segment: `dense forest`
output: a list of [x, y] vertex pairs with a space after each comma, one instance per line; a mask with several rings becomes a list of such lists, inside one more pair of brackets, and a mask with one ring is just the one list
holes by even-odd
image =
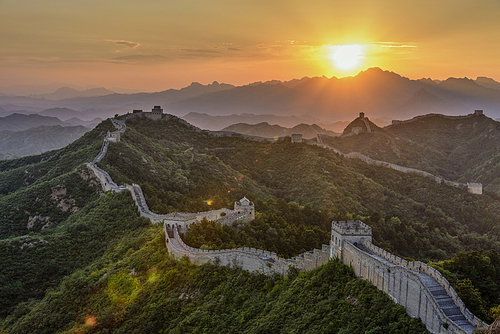
[[[421, 322], [408, 318], [403, 310], [374, 288], [354, 277], [350, 269], [335, 261], [308, 273], [292, 273], [287, 277], [268, 277], [244, 272], [239, 269], [209, 265], [196, 267], [184, 260], [175, 262], [167, 253], [161, 228], [140, 217], [129, 193], [102, 194], [99, 184], [82, 163], [91, 161], [98, 154], [105, 132], [112, 129], [111, 122], [105, 121], [66, 148], [35, 156], [0, 162], [0, 203], [3, 213], [0, 224], [0, 278], [4, 283], [0, 288], [0, 327], [7, 333], [103, 333], [245, 332], [254, 333], [299, 331], [349, 333], [418, 333], [427, 332]], [[498, 280], [494, 269], [479, 278], [450, 264], [458, 254], [478, 254], [496, 265], [495, 252], [500, 252], [498, 217], [500, 213], [500, 196], [490, 191], [480, 196], [414, 175], [409, 175], [343, 158], [331, 151], [305, 144], [248, 140], [241, 136], [219, 137], [198, 129], [173, 116], [166, 116], [162, 122], [142, 118], [130, 119], [119, 143], [112, 143], [99, 166], [108, 171], [117, 184], [139, 183], [152, 211], [159, 213], [202, 211], [227, 207], [244, 196], [255, 202], [257, 216], [251, 223], [223, 226], [206, 221], [194, 225], [183, 238], [190, 245], [208, 250], [245, 246], [266, 249], [287, 258], [328, 243], [332, 220], [361, 219], [373, 228], [375, 244], [400, 256], [428, 262], [433, 261], [450, 279], [463, 296], [467, 303], [480, 303], [485, 319], [491, 319], [500, 302], [494, 298]], [[488, 277], [489, 285], [480, 285]]]

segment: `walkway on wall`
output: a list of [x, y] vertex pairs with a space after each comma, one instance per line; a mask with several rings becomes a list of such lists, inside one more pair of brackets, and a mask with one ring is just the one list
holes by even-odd
[[417, 273], [423, 283], [433, 296], [442, 310], [445, 315], [457, 325], [461, 328], [468, 333], [472, 333], [474, 327], [465, 317], [462, 313], [460, 309], [454, 302], [444, 289], [435, 279], [428, 275], [424, 273]]
[[[412, 270], [420, 279], [423, 284], [433, 297], [444, 314], [463, 331], [467, 333], [472, 333], [474, 329], [474, 325], [468, 320], [441, 284], [435, 279], [429, 275], [419, 270]], [[394, 263], [387, 259], [377, 254], [362, 244], [356, 243], [353, 245], [370, 256], [390, 267], [398, 266], [398, 264]]]
[[333, 151], [343, 157], [350, 158], [358, 159], [363, 161], [368, 164], [373, 165], [380, 166], [396, 170], [401, 172], [418, 174], [419, 175], [430, 178], [439, 183], [444, 183], [448, 185], [460, 188], [460, 187], [469, 188], [469, 192], [472, 185], [476, 186], [481, 188], [480, 193], [482, 193], [482, 184], [478, 183], [462, 183], [446, 180], [444, 178], [431, 174], [431, 173], [413, 168], [406, 167], [383, 161], [373, 159], [359, 152], [355, 152], [345, 153], [334, 147], [324, 143], [323, 141], [319, 142], [311, 141], [305, 141], [307, 144], [312, 145], [319, 146]]

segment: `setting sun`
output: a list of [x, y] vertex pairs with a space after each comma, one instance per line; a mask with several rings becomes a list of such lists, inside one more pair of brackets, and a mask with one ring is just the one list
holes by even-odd
[[335, 66], [339, 69], [345, 71], [354, 69], [359, 66], [364, 53], [364, 47], [361, 45], [354, 44], [352, 45], [345, 45], [335, 46], [331, 48], [331, 52], [329, 56], [333, 61]]

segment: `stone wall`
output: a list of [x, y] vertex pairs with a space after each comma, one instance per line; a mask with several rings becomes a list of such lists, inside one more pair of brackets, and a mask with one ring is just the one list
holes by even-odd
[[364, 246], [368, 248], [371, 251], [390, 262], [402, 267], [408, 271], [417, 271], [426, 274], [435, 279], [438, 284], [441, 285], [454, 302], [460, 309], [468, 321], [476, 326], [486, 326], [488, 325], [469, 311], [464, 303], [446, 278], [436, 269], [420, 261], [407, 261], [396, 256], [372, 244], [373, 243], [362, 242]]
[[425, 285], [419, 273], [424, 273], [435, 279], [452, 299], [469, 322], [475, 326], [488, 326], [472, 314], [465, 306], [447, 280], [435, 269], [420, 262], [410, 262], [402, 259], [381, 249], [366, 241], [361, 241], [362, 245], [380, 257], [379, 258], [372, 256], [350, 242], [344, 242], [340, 256], [342, 261], [347, 265], [351, 266], [356, 275], [365, 279], [382, 291], [388, 294], [397, 304], [402, 305], [410, 316], [420, 318], [426, 325], [428, 330], [432, 333], [472, 333], [472, 326], [470, 331], [460, 327], [446, 315], [430, 291]]
[[[118, 186], [111, 178], [108, 173], [95, 165], [105, 157], [110, 142], [116, 141], [126, 128], [125, 123], [117, 120], [111, 119], [117, 130], [108, 134], [104, 140], [100, 151], [93, 162], [85, 164], [92, 170], [101, 183], [104, 191], [120, 191], [129, 190], [132, 196], [141, 216], [149, 219], [154, 223], [163, 222], [166, 239], [166, 243], [169, 253], [178, 259], [186, 255], [193, 263], [200, 264], [209, 262], [218, 263], [222, 265], [234, 265], [252, 272], [260, 272], [266, 274], [273, 274], [286, 275], [290, 267], [294, 267], [300, 270], [311, 270], [327, 262], [329, 258], [329, 246], [323, 245], [322, 249], [307, 252], [291, 259], [284, 259], [271, 252], [250, 248], [243, 248], [223, 250], [206, 250], [196, 249], [186, 245], [179, 235], [179, 231], [186, 232], [190, 224], [205, 218], [218, 221], [222, 224], [230, 224], [237, 220], [247, 218], [246, 212], [240, 214], [229, 209], [224, 209], [180, 215], [192, 215], [193, 220], [187, 220], [182, 217], [178, 220], [175, 219], [175, 214], [161, 215], [152, 212], [147, 205], [143, 192], [139, 185], [135, 184], [123, 186]], [[140, 117], [142, 113], [135, 113], [128, 116]], [[226, 216], [220, 216], [223, 211]]]
[[386, 162], [373, 159], [363, 154], [356, 152], [344, 153], [337, 149], [329, 145], [324, 143], [320, 143], [312, 141], [307, 141], [308, 144], [313, 145], [319, 146], [324, 148], [332, 150], [336, 153], [344, 157], [349, 158], [353, 158], [361, 160], [368, 164], [380, 166], [393, 169], [405, 173], [411, 173], [430, 178], [437, 182], [443, 183], [452, 186], [460, 188], [462, 187], [468, 189], [470, 193], [478, 194], [482, 194], [482, 184], [478, 183], [460, 183], [452, 181], [446, 180], [445, 179], [424, 171], [412, 168], [405, 167], [391, 163]]
[[[357, 276], [361, 277], [367, 280], [380, 290], [386, 293], [397, 303], [405, 307], [409, 315], [413, 317], [420, 317], [431, 333], [436, 333], [445, 332], [441, 324], [447, 322], [443, 314], [440, 320], [439, 307], [425, 288], [416, 275], [408, 271], [401, 267], [389, 265], [369, 256], [351, 243], [346, 243], [343, 248], [342, 255], [342, 261], [346, 264], [351, 266]], [[457, 333], [464, 333], [458, 328], [454, 328]]]
[[169, 229], [164, 223], [164, 230], [166, 238], [166, 246], [169, 252], [174, 258], [179, 259], [186, 256], [191, 262], [199, 265], [205, 263], [209, 262], [221, 265], [230, 265], [239, 267], [250, 272], [259, 272], [265, 274], [278, 274], [282, 276], [286, 275], [291, 267], [301, 270], [311, 270], [329, 261], [329, 246], [323, 245], [322, 250], [315, 250], [301, 254], [291, 259], [285, 259], [278, 257], [276, 253], [261, 250], [247, 247], [243, 248], [220, 250], [204, 250], [191, 247], [185, 244], [182, 240], [176, 227]]

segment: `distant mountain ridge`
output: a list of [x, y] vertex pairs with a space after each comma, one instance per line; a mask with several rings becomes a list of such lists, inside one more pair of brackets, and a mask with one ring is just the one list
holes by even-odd
[[315, 124], [310, 125], [306, 124], [301, 124], [297, 125], [292, 128], [287, 128], [276, 125], [271, 125], [265, 121], [254, 125], [243, 123], [234, 124], [221, 130], [224, 131], [228, 131], [242, 134], [269, 138], [289, 136], [293, 134], [302, 134], [304, 138], [315, 138], [317, 134], [325, 134], [331, 136], [335, 136], [340, 134], [326, 130]]
[[[309, 115], [304, 115], [296, 116], [292, 115], [288, 116], [279, 116], [267, 114], [255, 114], [243, 113], [239, 115], [235, 114], [224, 116], [214, 116], [204, 113], [191, 112], [181, 117], [183, 119], [199, 128], [208, 130], [217, 131], [221, 130], [231, 125], [240, 123], [253, 124], [266, 123], [287, 128], [291, 128], [300, 124], [315, 124], [326, 130], [338, 133], [342, 133], [345, 128], [349, 123], [349, 121], [323, 122], [319, 119]], [[388, 125], [392, 119], [384, 117], [379, 119], [371, 119], [375, 124], [381, 127]]]
[[89, 121], [83, 121], [77, 118], [72, 118], [63, 122], [58, 117], [44, 116], [37, 114], [23, 115], [25, 114], [13, 114], [5, 117], [0, 117], [0, 160], [9, 159], [30, 155], [39, 154], [51, 150], [61, 148], [79, 138], [85, 133], [97, 125], [102, 120], [96, 119]]
[[33, 127], [54, 125], [67, 126], [83, 126], [92, 128], [99, 123], [102, 119], [98, 118], [88, 121], [82, 120], [76, 117], [68, 118], [64, 118], [64, 121], [57, 117], [58, 112], [64, 113], [71, 110], [56, 110], [55, 114], [49, 111], [38, 114], [21, 114], [15, 113], [4, 117], [0, 117], [0, 131], [23, 131]]
[[48, 151], [61, 148], [80, 138], [91, 129], [81, 126], [45, 125], [21, 131], [0, 131], [0, 152], [7, 158], [11, 158], [9, 155], [17, 157], [39, 154]]
[[[339, 79], [334, 77], [330, 79], [322, 77], [304, 79], [292, 87], [288, 87], [285, 83], [266, 83], [237, 87], [231, 90], [222, 91], [177, 101], [169, 105], [169, 110], [179, 113], [189, 111], [216, 113], [222, 115], [236, 112], [253, 113], [257, 110], [261, 113], [272, 113], [278, 115], [302, 114], [306, 113], [319, 118], [335, 117], [339, 119], [350, 118], [360, 111], [369, 111], [373, 114], [389, 116], [393, 118], [409, 117], [430, 112], [429, 108], [439, 108], [440, 113], [461, 114], [477, 109], [484, 109], [491, 113], [500, 113], [500, 91], [477, 84], [474, 80], [450, 78], [439, 83], [431, 80], [411, 80], [395, 73], [375, 68], [360, 72], [357, 76]], [[440, 99], [444, 102], [437, 103]]]
[[83, 97], [102, 96], [116, 93], [103, 87], [96, 88], [92, 88], [87, 90], [82, 91], [65, 86], [65, 87], [58, 88], [55, 92], [47, 94], [33, 95], [31, 96], [35, 97], [39, 97], [52, 100], [59, 100], [78, 97]]
[[[368, 112], [375, 117], [385, 116], [394, 119], [400, 119], [433, 112], [456, 115], [469, 113], [476, 109], [483, 109], [487, 115], [500, 118], [500, 83], [490, 78], [480, 77], [474, 80], [466, 78], [449, 78], [445, 80], [434, 80], [426, 78], [416, 80], [410, 79], [396, 73], [376, 68], [370, 68], [352, 77], [339, 78], [315, 77], [307, 77], [285, 81], [274, 80], [239, 86], [215, 82], [205, 85], [195, 82], [188, 86], [180, 89], [170, 89], [154, 93], [110, 94], [101, 96], [75, 97], [56, 101], [43, 98], [7, 96], [0, 96], [0, 106], [19, 105], [18, 110], [39, 110], [56, 108], [68, 108], [76, 111], [93, 110], [90, 118], [99, 117], [103, 118], [112, 116], [116, 113], [130, 112], [134, 109], [150, 109], [154, 105], [161, 105], [166, 112], [177, 115], [185, 115], [192, 112], [223, 116], [246, 113], [259, 115], [270, 114], [279, 116], [308, 115], [327, 122], [343, 121], [354, 118], [360, 111]], [[98, 95], [109, 92], [101, 91]]]
[[34, 114], [30, 115], [25, 115], [16, 113], [5, 117], [0, 117], [0, 131], [22, 131], [34, 127], [46, 125], [62, 125], [63, 123], [61, 120], [55, 117], [51, 117]]

